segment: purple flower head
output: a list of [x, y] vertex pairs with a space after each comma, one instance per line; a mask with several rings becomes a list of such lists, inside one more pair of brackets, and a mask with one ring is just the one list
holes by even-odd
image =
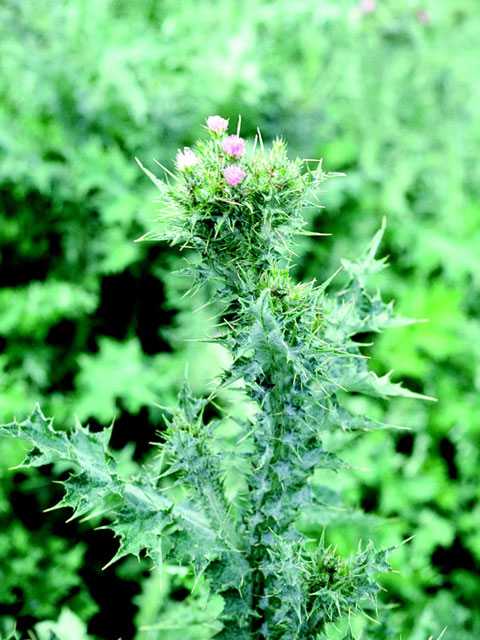
[[227, 183], [235, 187], [243, 180], [245, 176], [245, 172], [237, 165], [230, 165], [223, 169], [223, 173]]
[[244, 154], [245, 150], [245, 140], [236, 135], [230, 135], [223, 141], [222, 148], [225, 153], [236, 158], [240, 158]]
[[180, 149], [177, 152], [176, 161], [176, 165], [178, 170], [182, 171], [190, 169], [198, 163], [198, 159], [189, 147], [184, 147], [183, 153]]
[[360, 9], [363, 14], [368, 14], [372, 13], [376, 10], [377, 6], [377, 4], [376, 0], [361, 0], [360, 3]]
[[416, 18], [419, 23], [426, 24], [430, 23], [431, 20], [430, 15], [425, 9], [419, 9], [416, 14]]
[[228, 126], [228, 120], [223, 118], [217, 115], [207, 117], [207, 126], [212, 132], [221, 133], [225, 132]]

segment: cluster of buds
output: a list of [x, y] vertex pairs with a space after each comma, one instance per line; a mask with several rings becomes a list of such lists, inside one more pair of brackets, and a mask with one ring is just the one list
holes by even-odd
[[[224, 137], [228, 127], [228, 120], [216, 115], [207, 117], [207, 128], [212, 135], [222, 137], [221, 149], [226, 156], [233, 159], [239, 159], [245, 154], [245, 140], [238, 135], [231, 135], [225, 138]], [[183, 172], [189, 171], [198, 163], [199, 159], [189, 147], [184, 147], [184, 151], [178, 150], [175, 163], [178, 170]], [[222, 171], [226, 182], [231, 186], [236, 187], [242, 182], [245, 177], [245, 173], [239, 164], [228, 164]]]

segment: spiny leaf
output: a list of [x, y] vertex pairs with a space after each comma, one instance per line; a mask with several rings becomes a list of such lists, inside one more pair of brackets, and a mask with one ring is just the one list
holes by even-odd
[[372, 371], [368, 371], [357, 373], [351, 366], [340, 379], [341, 386], [348, 391], [363, 393], [371, 396], [383, 398], [395, 396], [400, 396], [425, 400], [435, 401], [435, 399], [425, 395], [411, 391], [405, 388], [399, 383], [392, 383], [390, 379], [392, 371], [380, 377]]
[[78, 424], [71, 434], [53, 430], [52, 419], [46, 419], [37, 405], [31, 416], [22, 423], [16, 422], [0, 426], [0, 434], [17, 437], [34, 446], [20, 467], [37, 466], [60, 461], [71, 463], [78, 471], [63, 482], [66, 492], [59, 504], [52, 508], [69, 507], [73, 509], [73, 518], [99, 511], [108, 511], [115, 520], [108, 526], [120, 539], [119, 548], [111, 563], [129, 553], [138, 556], [143, 548], [156, 564], [160, 564], [162, 555], [162, 540], [173, 526], [178, 544], [169, 549], [175, 556], [192, 564], [198, 573], [203, 572], [210, 561], [221, 553], [217, 535], [204, 515], [191, 508], [187, 503], [174, 504], [165, 494], [158, 491], [150, 479], [144, 476], [125, 480], [118, 474], [116, 461], [108, 449], [111, 428], [94, 434]]
[[94, 434], [84, 428], [77, 422], [75, 430], [72, 434], [54, 430], [52, 424], [53, 420], [45, 418], [37, 404], [31, 416], [21, 423], [16, 422], [0, 426], [0, 434], [13, 436], [23, 440], [34, 447], [18, 467], [36, 467], [59, 461], [72, 463], [77, 474], [71, 476], [64, 484], [66, 493], [60, 503], [52, 508], [69, 507], [73, 509], [73, 517], [79, 517], [89, 513], [109, 497], [121, 495], [122, 489], [116, 463], [108, 448], [112, 428]]
[[147, 485], [139, 487], [133, 484], [125, 484], [122, 507], [113, 523], [101, 528], [111, 528], [120, 539], [120, 545], [116, 554], [104, 568], [125, 556], [131, 554], [139, 558], [142, 550], [146, 549], [148, 554], [159, 568], [162, 564], [162, 535], [174, 521], [172, 516], [173, 504]]

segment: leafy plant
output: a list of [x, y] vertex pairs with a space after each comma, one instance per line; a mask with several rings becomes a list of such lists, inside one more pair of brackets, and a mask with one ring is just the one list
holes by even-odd
[[[384, 0], [365, 13], [358, 0], [298, 0], [250, 1], [248, 12], [235, 0], [218, 3], [97, 0], [34, 0], [5, 0], [0, 7], [2, 70], [0, 74], [0, 210], [1, 294], [0, 421], [27, 414], [34, 398], [67, 429], [76, 413], [82, 422], [118, 419], [112, 447], [149, 440], [161, 421], [161, 411], [147, 404], [154, 393], [159, 404], [172, 405], [188, 361], [192, 391], [204, 393], [204, 379], [217, 373], [220, 346], [181, 339], [206, 334], [211, 307], [192, 315], [206, 300], [183, 298], [179, 284], [187, 279], [169, 275], [175, 256], [164, 245], [130, 242], [146, 229], [142, 205], [150, 196], [130, 158], [148, 158], [153, 139], [157, 158], [166, 163], [176, 148], [195, 140], [197, 123], [205, 112], [243, 113], [242, 131], [252, 134], [258, 122], [267, 140], [283, 130], [291, 152], [322, 156], [329, 169], [348, 173], [346, 179], [330, 182], [321, 214], [311, 218], [312, 229], [333, 232], [334, 242], [300, 236], [295, 279], [326, 278], [372, 234], [385, 214], [390, 222], [381, 245], [392, 266], [377, 281], [387, 299], [394, 298], [401, 314], [430, 318], [431, 322], [380, 334], [370, 355], [374, 371], [388, 371], [395, 352], [394, 371], [415, 389], [440, 398], [441, 403], [421, 406], [404, 400], [372, 405], [356, 395], [355, 410], [415, 429], [409, 433], [389, 430], [338, 439], [336, 451], [360, 468], [334, 479], [350, 506], [361, 506], [388, 520], [388, 526], [378, 526], [378, 519], [348, 520], [338, 510], [308, 515], [308, 535], [318, 539], [327, 523], [327, 535], [346, 555], [356, 539], [373, 537], [377, 546], [392, 546], [414, 533], [416, 537], [391, 558], [395, 570], [381, 581], [398, 605], [390, 617], [407, 638], [437, 637], [448, 622], [444, 640], [480, 638], [480, 596], [479, 477], [480, 343], [478, 150], [480, 86], [470, 80], [479, 58], [480, 24], [477, 0], [412, 1]], [[2, 516], [2, 530], [9, 542], [0, 561], [5, 589], [30, 589], [16, 569], [24, 558], [21, 548], [35, 549], [48, 534], [49, 525], [21, 545], [11, 543], [18, 537], [17, 510]], [[124, 362], [131, 358], [144, 385], [125, 383]], [[447, 594], [452, 606], [437, 606], [437, 593]], [[52, 503], [54, 492], [44, 486], [41, 503]], [[17, 505], [26, 503], [19, 494], [27, 484], [15, 483]], [[429, 14], [423, 22], [417, 18], [420, 5]], [[128, 596], [119, 582], [114, 597]], [[108, 610], [100, 613], [108, 628]]]
[[[2, 426], [0, 432], [34, 445], [21, 466], [40, 466], [62, 459], [76, 470], [64, 483], [65, 495], [57, 507], [71, 507], [75, 518], [109, 511], [115, 516], [108, 526], [121, 541], [112, 562], [128, 554], [139, 556], [143, 550], [159, 567], [165, 557], [192, 568], [195, 581], [205, 580], [211, 596], [222, 597], [219, 638], [267, 638], [271, 640], [324, 637], [329, 625], [374, 608], [379, 587], [375, 575], [388, 570], [389, 548], [377, 552], [370, 543], [348, 558], [323, 542], [313, 547], [296, 526], [297, 518], [308, 509], [334, 507], [328, 493], [312, 489], [313, 475], [320, 470], [340, 471], [350, 465], [322, 445], [323, 433], [384, 428], [380, 421], [350, 411], [343, 394], [364, 394], [375, 397], [424, 397], [370, 371], [356, 334], [413, 322], [393, 315], [392, 306], [367, 290], [367, 279], [384, 268], [385, 261], [375, 257], [383, 232], [383, 226], [357, 261], [342, 262], [350, 280], [337, 295], [326, 294], [332, 277], [322, 284], [294, 282], [289, 274], [294, 237], [307, 234], [302, 211], [314, 202], [321, 183], [334, 175], [287, 158], [285, 142], [278, 138], [267, 152], [259, 133], [249, 153], [240, 134], [226, 136], [227, 121], [217, 116], [207, 119], [209, 138], [178, 154], [173, 182], [164, 182], [142, 167], [158, 188], [164, 212], [159, 229], [146, 234], [145, 239], [160, 239], [195, 250], [196, 256], [184, 269], [194, 289], [213, 282], [211, 300], [222, 304], [220, 331], [206, 340], [221, 344], [232, 357], [208, 398], [196, 398], [185, 385], [159, 444], [159, 457], [133, 477], [124, 476], [108, 446], [111, 428], [95, 434], [78, 424], [72, 433], [55, 431], [38, 407], [27, 420]], [[235, 388], [247, 401], [251, 414], [229, 415], [214, 400], [224, 388]], [[228, 451], [219, 435], [226, 419], [235, 426], [235, 448]], [[208, 419], [206, 411], [216, 406], [219, 418]]]

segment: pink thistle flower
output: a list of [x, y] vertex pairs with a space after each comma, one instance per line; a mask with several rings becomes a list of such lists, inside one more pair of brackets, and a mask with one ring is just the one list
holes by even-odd
[[426, 24], [430, 23], [431, 20], [430, 15], [425, 9], [419, 9], [416, 14], [416, 18], [419, 23]]
[[225, 153], [236, 158], [240, 158], [244, 154], [245, 150], [245, 140], [236, 135], [230, 135], [223, 141], [222, 148]]
[[227, 183], [235, 187], [243, 180], [245, 176], [245, 172], [237, 165], [230, 165], [223, 169], [223, 173]]
[[228, 120], [223, 118], [217, 115], [207, 117], [207, 126], [212, 132], [221, 133], [225, 132], [228, 126]]
[[184, 147], [183, 153], [180, 149], [178, 149], [176, 159], [176, 165], [178, 170], [182, 171], [190, 169], [198, 163], [198, 159], [189, 147]]
[[372, 13], [376, 10], [377, 6], [377, 4], [376, 0], [361, 0], [360, 3], [360, 9], [363, 14], [368, 14]]

